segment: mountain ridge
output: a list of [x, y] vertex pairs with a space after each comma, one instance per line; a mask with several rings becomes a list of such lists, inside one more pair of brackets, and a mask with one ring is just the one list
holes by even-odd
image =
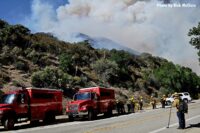
[[137, 51], [130, 48], [124, 46], [114, 41], [104, 37], [92, 37], [88, 35], [81, 33], [79, 33], [75, 35], [75, 39], [76, 37], [79, 41], [83, 41], [88, 40], [91, 45], [95, 48], [104, 48], [110, 50], [114, 49], [119, 50], [124, 50], [128, 52], [136, 55], [140, 55], [141, 53]]

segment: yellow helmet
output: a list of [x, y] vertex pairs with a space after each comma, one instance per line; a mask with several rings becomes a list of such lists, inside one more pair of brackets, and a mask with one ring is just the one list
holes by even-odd
[[175, 92], [174, 95], [175, 95], [179, 93]]
[[134, 100], [133, 96], [131, 99], [132, 100]]

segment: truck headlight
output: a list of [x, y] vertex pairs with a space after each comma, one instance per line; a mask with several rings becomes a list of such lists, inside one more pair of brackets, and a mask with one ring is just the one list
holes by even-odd
[[0, 110], [0, 114], [3, 114], [3, 110]]
[[70, 111], [69, 110], [69, 106], [66, 107], [66, 112]]
[[87, 106], [82, 106], [81, 105], [80, 110], [87, 110]]

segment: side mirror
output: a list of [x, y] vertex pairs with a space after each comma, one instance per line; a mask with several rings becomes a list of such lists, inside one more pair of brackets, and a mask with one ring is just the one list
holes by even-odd
[[20, 101], [23, 105], [25, 102], [25, 96], [26, 95], [22, 94], [20, 96]]
[[24, 98], [22, 98], [21, 101], [22, 105], [24, 102]]

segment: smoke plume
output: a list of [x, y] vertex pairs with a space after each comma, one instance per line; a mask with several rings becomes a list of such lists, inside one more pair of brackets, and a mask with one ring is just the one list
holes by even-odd
[[[200, 20], [199, 13], [200, 15], [199, 0], [185, 0], [181, 2], [180, 0], [169, 0], [166, 5], [164, 0], [68, 0], [65, 5], [61, 5], [55, 8], [54, 6], [42, 0], [34, 0], [32, 4], [32, 14], [30, 17], [27, 25], [33, 29], [34, 31], [51, 32], [60, 39], [71, 42], [78, 41], [74, 37], [76, 33], [83, 33], [93, 37], [105, 37], [115, 41], [140, 52], [148, 52], [155, 56], [160, 56], [174, 62], [174, 63], [189, 67], [199, 74], [200, 74], [197, 52], [189, 43], [189, 39], [187, 35], [189, 29], [197, 25]], [[182, 4], [185, 1], [186, 6], [174, 6], [173, 3]]]

